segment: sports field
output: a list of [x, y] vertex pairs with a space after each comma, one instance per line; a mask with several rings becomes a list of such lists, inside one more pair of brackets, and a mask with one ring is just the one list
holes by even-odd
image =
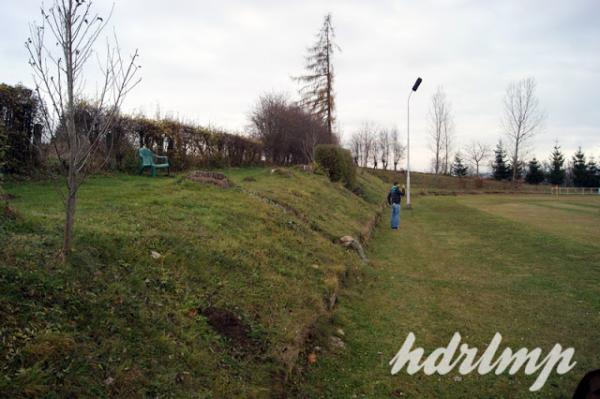
[[[412, 211], [403, 211], [400, 232], [391, 231], [385, 219], [367, 250], [373, 265], [359, 278], [353, 279], [339, 302], [331, 333], [341, 335], [345, 348], [332, 349], [326, 333], [314, 345], [331, 349], [316, 349], [317, 362], [307, 367], [304, 381], [298, 385], [298, 397], [357, 398], [570, 398], [578, 381], [587, 370], [600, 367], [600, 197], [494, 196], [481, 195], [453, 197], [416, 197]], [[460, 332], [464, 342], [483, 351], [497, 331], [503, 336], [501, 350], [507, 346], [513, 349], [541, 347], [544, 357], [556, 343], [575, 349], [576, 368], [561, 377], [554, 372], [539, 392], [529, 392], [537, 374], [526, 376], [522, 369], [514, 375], [492, 373], [482, 376], [475, 372], [462, 376], [455, 370], [444, 376], [426, 376], [421, 372], [411, 376], [403, 370], [392, 377], [388, 363], [400, 348], [409, 332], [416, 335], [416, 346], [425, 348], [426, 355], [436, 348], [447, 346], [454, 332]]]

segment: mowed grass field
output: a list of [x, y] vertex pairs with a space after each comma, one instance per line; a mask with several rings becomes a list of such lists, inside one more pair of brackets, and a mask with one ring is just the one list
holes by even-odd
[[[304, 381], [298, 383], [296, 397], [308, 398], [570, 398], [576, 385], [585, 372], [600, 366], [600, 197], [574, 197], [481, 195], [452, 197], [415, 197], [413, 211], [402, 211], [402, 224], [399, 232], [390, 231], [387, 220], [381, 224], [368, 248], [372, 266], [361, 278], [354, 280], [341, 298], [335, 315], [333, 331], [341, 327], [346, 348], [317, 352], [317, 362], [306, 367]], [[410, 377], [404, 370], [392, 377], [388, 363], [400, 348], [409, 332], [416, 334], [416, 346], [425, 348], [426, 355], [436, 348], [447, 346], [454, 332], [462, 334], [462, 342], [485, 351], [496, 331], [502, 334], [501, 350], [507, 346], [513, 349], [541, 347], [544, 357], [556, 343], [575, 348], [576, 368], [562, 377], [553, 373], [541, 391], [530, 393], [529, 388], [538, 375], [526, 376], [522, 369], [516, 375], [480, 375], [475, 372], [461, 377], [457, 369], [446, 375], [425, 376], [422, 371]], [[326, 337], [314, 343], [319, 346], [327, 346]]]

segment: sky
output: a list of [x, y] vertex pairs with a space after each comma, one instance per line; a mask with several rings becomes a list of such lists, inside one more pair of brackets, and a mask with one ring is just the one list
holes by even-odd
[[[107, 36], [115, 32], [124, 54], [139, 49], [142, 83], [126, 98], [125, 112], [143, 112], [153, 117], [157, 112], [238, 132], [248, 132], [248, 116], [260, 95], [266, 93], [283, 93], [296, 100], [298, 85], [290, 77], [302, 75], [307, 47], [312, 44], [326, 14], [331, 12], [340, 50], [334, 56], [338, 129], [344, 142], [367, 120], [385, 127], [397, 126], [405, 141], [407, 114], [407, 97], [415, 79], [420, 76], [424, 81], [411, 100], [411, 167], [425, 172], [430, 169], [429, 126], [428, 112], [434, 91], [442, 85], [450, 102], [455, 126], [456, 151], [476, 140], [493, 146], [504, 136], [501, 123], [504, 93], [509, 83], [528, 77], [536, 78], [539, 102], [546, 115], [544, 126], [529, 144], [527, 158], [548, 159], [556, 139], [569, 157], [580, 145], [588, 156], [600, 156], [600, 0], [469, 1], [465, 0], [280, 1], [116, 0]], [[2, 0], [0, 7], [0, 83], [34, 85], [24, 44], [28, 36], [29, 23], [40, 18], [38, 0]], [[95, 9], [106, 16], [113, 4], [112, 0], [95, 0]], [[91, 64], [87, 86], [93, 91], [95, 73]]]

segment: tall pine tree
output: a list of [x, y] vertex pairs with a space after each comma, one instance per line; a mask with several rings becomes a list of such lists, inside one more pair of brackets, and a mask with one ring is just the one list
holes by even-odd
[[550, 168], [548, 172], [548, 181], [553, 185], [563, 185], [565, 178], [565, 170], [564, 165], [565, 159], [560, 149], [560, 147], [557, 142], [554, 147], [553, 151], [551, 155], [551, 163]]
[[299, 91], [302, 97], [302, 104], [305, 106], [322, 121], [327, 128], [330, 143], [335, 142], [333, 131], [335, 105], [333, 84], [334, 82], [334, 71], [332, 61], [333, 55], [335, 50], [340, 50], [339, 46], [334, 42], [335, 36], [331, 14], [327, 14], [324, 19], [323, 24], [318, 34], [316, 43], [308, 49], [308, 54], [306, 57], [306, 66], [307, 74], [294, 79], [304, 84]]
[[501, 140], [499, 142], [494, 150], [495, 154], [495, 158], [492, 164], [493, 174], [493, 178], [496, 180], [504, 180], [508, 179], [511, 173], [510, 169], [506, 162], [506, 153]]
[[575, 187], [583, 187], [587, 186], [588, 178], [588, 171], [585, 156], [580, 147], [573, 157], [572, 160], [573, 163], [572, 170], [573, 183]]
[[528, 170], [525, 179], [527, 183], [536, 185], [542, 183], [544, 180], [544, 174], [540, 164], [535, 157], [528, 163]]

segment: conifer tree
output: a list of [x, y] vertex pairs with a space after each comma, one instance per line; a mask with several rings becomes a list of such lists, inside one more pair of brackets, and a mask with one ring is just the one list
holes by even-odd
[[544, 180], [544, 174], [540, 164], [535, 157], [528, 163], [528, 170], [525, 179], [527, 183], [536, 185], [542, 183]]
[[587, 186], [590, 187], [599, 187], [600, 185], [600, 177], [598, 167], [594, 159], [592, 157], [589, 162], [587, 164], [587, 172], [588, 176], [587, 181]]
[[506, 162], [506, 153], [501, 140], [499, 142], [494, 150], [495, 158], [492, 164], [493, 174], [493, 178], [496, 180], [505, 180], [509, 178], [511, 172]]
[[553, 151], [551, 155], [551, 163], [550, 168], [548, 172], [548, 181], [553, 185], [563, 185], [565, 178], [565, 170], [564, 165], [565, 159], [560, 149], [560, 147], [557, 142], [554, 147]]
[[451, 168], [452, 170], [452, 174], [455, 176], [459, 177], [463, 177], [467, 175], [468, 171], [468, 166], [465, 166], [461, 157], [460, 153], [455, 154], [455, 158]]
[[572, 164], [572, 169], [573, 183], [575, 187], [583, 187], [587, 186], [588, 180], [588, 168], [587, 168], [585, 156], [580, 147], [572, 158], [573, 166]]

